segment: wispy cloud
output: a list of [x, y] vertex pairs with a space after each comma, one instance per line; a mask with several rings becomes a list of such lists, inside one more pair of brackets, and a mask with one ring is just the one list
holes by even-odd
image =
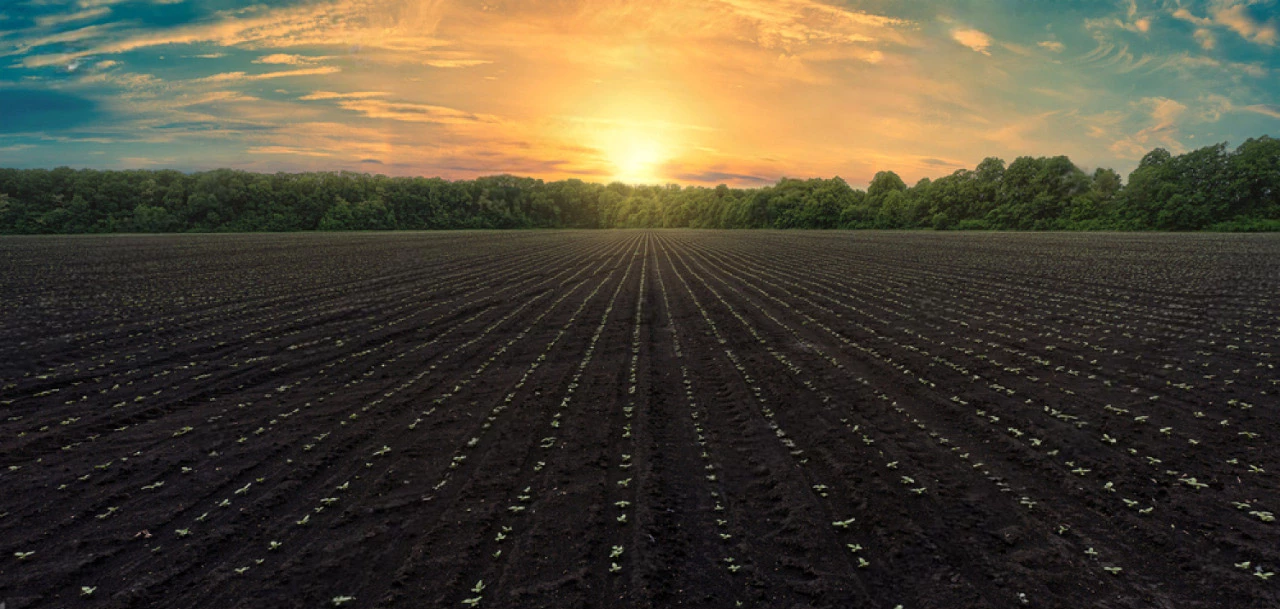
[[1266, 20], [1256, 17], [1255, 12], [1274, 11], [1274, 7], [1263, 9], [1254, 9], [1250, 7], [1258, 2], [1234, 0], [1215, 0], [1209, 8], [1208, 15], [1204, 17], [1198, 16], [1185, 7], [1179, 7], [1173, 10], [1171, 14], [1174, 18], [1199, 26], [1195, 31], [1194, 36], [1205, 49], [1213, 49], [1216, 45], [1216, 37], [1211, 30], [1215, 25], [1234, 32], [1244, 39], [1264, 46], [1275, 46], [1280, 40], [1280, 32], [1274, 14]]
[[1134, 102], [1134, 107], [1147, 110], [1149, 115], [1148, 125], [1139, 131], [1112, 144], [1112, 150], [1118, 154], [1135, 158], [1140, 157], [1155, 146], [1162, 146], [1175, 153], [1185, 152], [1185, 147], [1180, 140], [1179, 124], [1187, 109], [1186, 105], [1173, 99], [1158, 97], [1151, 97]]
[[334, 66], [322, 66], [318, 67], [252, 74], [240, 71], [221, 73], [195, 79], [193, 82], [223, 83], [233, 81], [254, 81], [290, 77], [326, 75], [340, 72], [341, 68]]
[[96, 6], [98, 7], [88, 8], [71, 13], [46, 15], [35, 18], [36, 25], [40, 27], [52, 27], [74, 22], [90, 20], [98, 18], [110, 14], [111, 10], [105, 6]]
[[472, 113], [443, 106], [405, 102], [394, 102], [370, 98], [364, 99], [345, 99], [338, 102], [338, 106], [344, 109], [356, 112], [368, 118], [409, 122], [453, 125], [483, 123], [493, 123], [499, 120], [496, 116]]
[[381, 97], [385, 97], [390, 94], [386, 92], [348, 92], [344, 93], [324, 91], [317, 91], [298, 98], [305, 101], [319, 100], [348, 99], [361, 99]]
[[1227, 27], [1249, 41], [1270, 46], [1275, 46], [1280, 36], [1273, 18], [1265, 22], [1259, 20], [1252, 15], [1247, 3], [1229, 3], [1225, 6], [1219, 7], [1213, 11], [1213, 17], [1215, 21]]
[[1253, 105], [1244, 106], [1240, 109], [1247, 111], [1277, 119], [1280, 119], [1280, 105], [1274, 104], [1257, 104]]
[[332, 157], [334, 154], [324, 151], [312, 150], [279, 146], [251, 146], [246, 151], [251, 154], [274, 154], [296, 156], [296, 155], [318, 157]]
[[253, 63], [266, 64], [304, 65], [327, 59], [324, 57], [313, 57], [293, 54], [279, 53], [264, 55], [253, 60]]
[[1124, 17], [1113, 16], [1090, 18], [1085, 20], [1086, 28], [1095, 30], [1108, 29], [1118, 29], [1131, 32], [1144, 34], [1150, 31], [1152, 24], [1152, 18], [1140, 12], [1138, 5], [1136, 0], [1128, 0]]

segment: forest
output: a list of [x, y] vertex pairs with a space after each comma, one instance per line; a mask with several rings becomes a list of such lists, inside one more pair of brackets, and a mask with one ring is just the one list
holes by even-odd
[[892, 170], [877, 173], [864, 192], [839, 179], [782, 179], [774, 185], [751, 189], [665, 185], [597, 184], [575, 179], [546, 182], [534, 178], [500, 175], [464, 180], [327, 172], [266, 174], [224, 169], [190, 173], [173, 170], [0, 169], [0, 233], [21, 234], [387, 230], [660, 227], [826, 229], [1280, 231], [1280, 139], [1264, 136], [1246, 141], [1233, 150], [1222, 143], [1175, 155], [1160, 147], [1147, 153], [1125, 182], [1115, 170], [1100, 168], [1087, 173], [1066, 157], [1020, 157], [1009, 163], [993, 157], [935, 180], [925, 178], [910, 187]]

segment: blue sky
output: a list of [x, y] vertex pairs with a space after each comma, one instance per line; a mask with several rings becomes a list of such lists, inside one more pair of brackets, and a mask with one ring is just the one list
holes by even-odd
[[0, 6], [0, 167], [197, 168], [232, 167], [263, 171], [334, 170], [463, 178], [503, 172], [547, 178], [755, 185], [789, 177], [839, 176], [861, 186], [879, 169], [894, 169], [910, 182], [973, 166], [984, 157], [1066, 154], [1083, 167], [1111, 166], [1127, 174], [1146, 151], [1159, 146], [1174, 152], [1280, 132], [1280, 0], [884, 1], [823, 2], [816, 0], [585, 1], [337, 0], [259, 3], [230, 0], [8, 0]]

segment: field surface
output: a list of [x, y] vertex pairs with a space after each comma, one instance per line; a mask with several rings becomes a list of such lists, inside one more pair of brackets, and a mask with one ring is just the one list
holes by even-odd
[[1268, 236], [650, 231], [7, 238], [0, 240], [0, 596], [5, 608], [52, 607], [926, 607], [1260, 608], [1280, 606], [1280, 487], [1280, 398], [1280, 239]]

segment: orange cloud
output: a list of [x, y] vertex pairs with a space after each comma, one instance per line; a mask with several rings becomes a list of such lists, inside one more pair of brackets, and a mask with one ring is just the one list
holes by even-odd
[[991, 37], [982, 31], [970, 28], [960, 28], [952, 31], [951, 35], [953, 40], [964, 46], [969, 48], [974, 51], [986, 55], [991, 55], [988, 50], [992, 43]]

